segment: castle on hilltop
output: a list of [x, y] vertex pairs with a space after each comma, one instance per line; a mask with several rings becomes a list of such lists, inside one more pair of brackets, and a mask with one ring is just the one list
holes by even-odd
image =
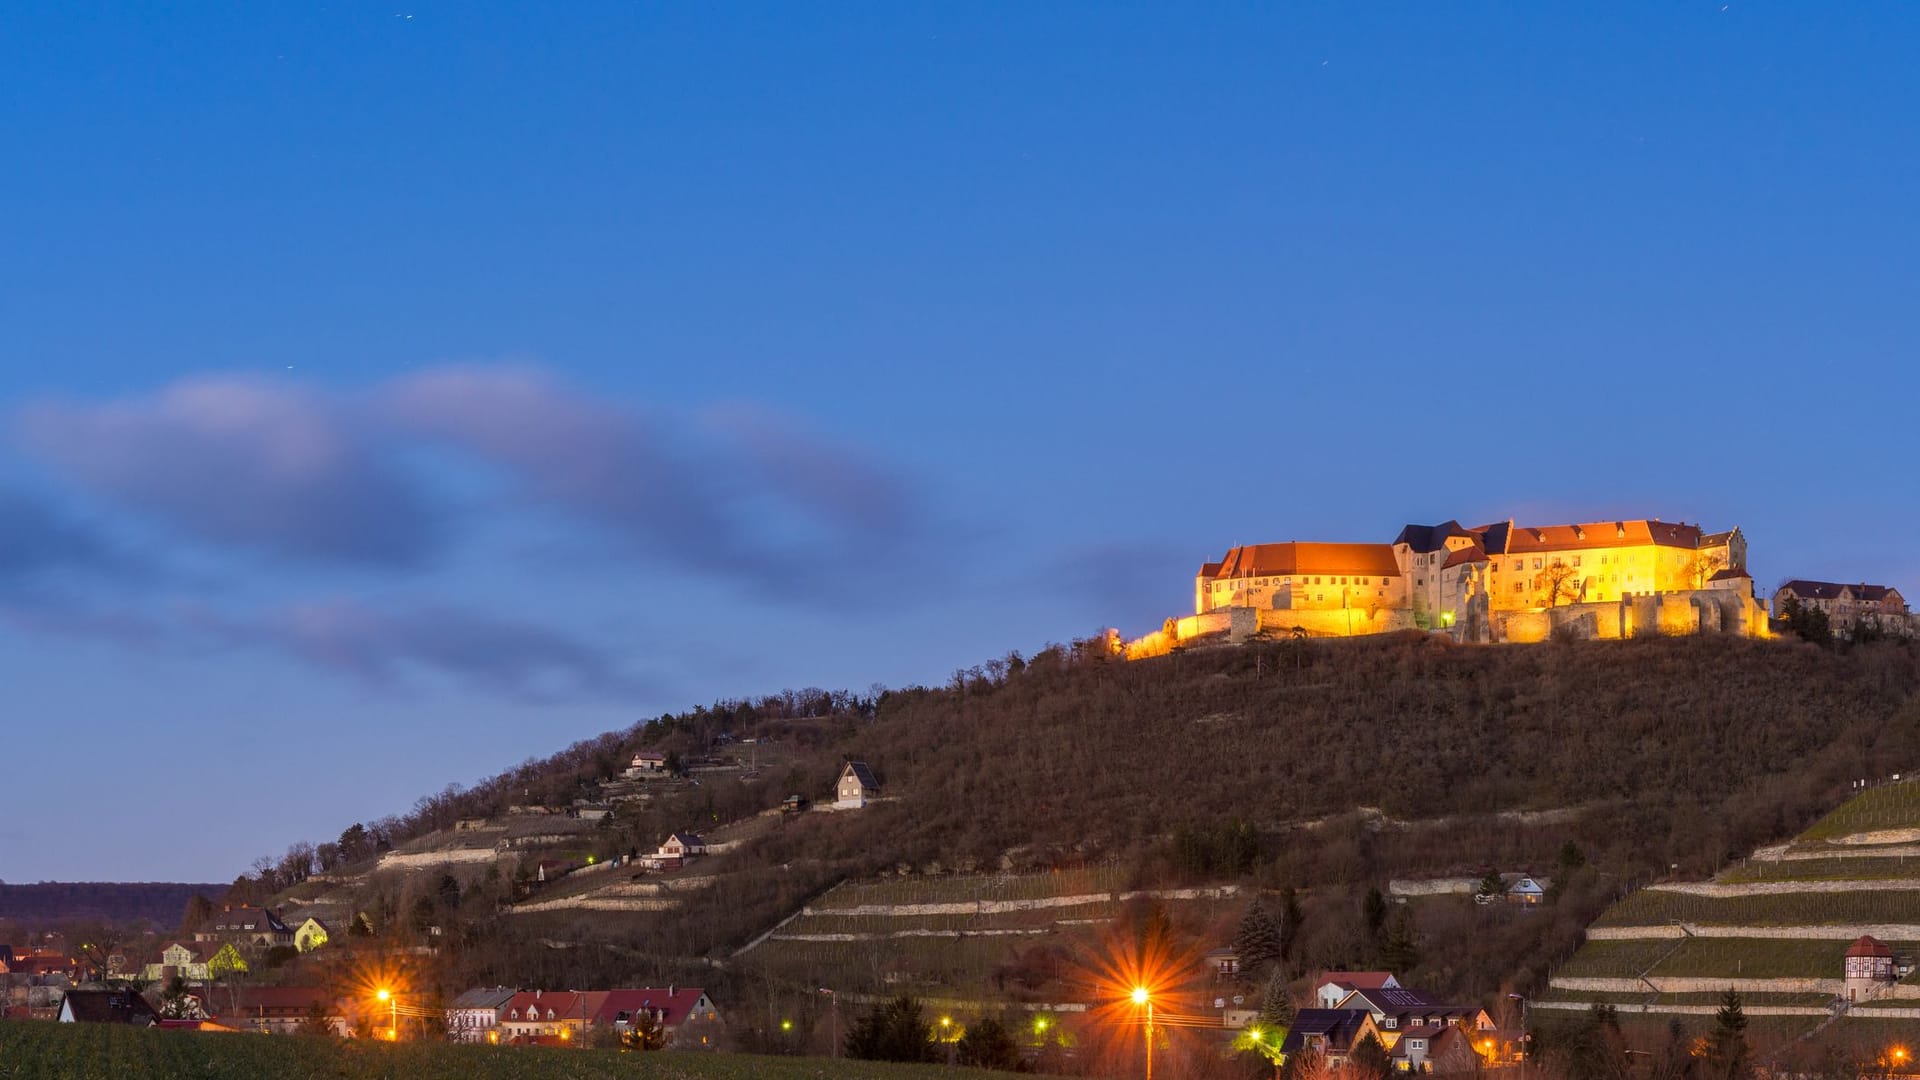
[[1155, 655], [1181, 643], [1218, 634], [1237, 641], [1265, 632], [1310, 636], [1352, 636], [1410, 629], [1444, 632], [1464, 642], [1540, 641], [1556, 633], [1579, 638], [1623, 638], [1647, 633], [1682, 634], [1713, 632], [1766, 636], [1767, 608], [1755, 595], [1741, 530], [1707, 533], [1695, 525], [1643, 519], [1540, 526], [1499, 523], [1467, 528], [1456, 522], [1405, 526], [1392, 543], [1270, 543], [1233, 547], [1219, 561], [1203, 563], [1194, 581], [1194, 615], [1168, 620], [1163, 630], [1128, 645], [1128, 655]]

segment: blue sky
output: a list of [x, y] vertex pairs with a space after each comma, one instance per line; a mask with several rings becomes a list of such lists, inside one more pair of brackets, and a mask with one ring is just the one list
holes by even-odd
[[1141, 631], [1190, 603], [1193, 568], [1237, 541], [1389, 538], [1405, 521], [1658, 517], [1745, 528], [1763, 590], [1790, 576], [1885, 580], [1920, 595], [1920, 486], [1913, 479], [1916, 246], [1915, 10], [1903, 6], [1739, 4], [1522, 6], [700, 5], [12, 5], [0, 49], [0, 575], [0, 700], [16, 814], [0, 819], [0, 878], [229, 879], [253, 858], [662, 710], [788, 686], [939, 681], [955, 667], [1111, 625]]

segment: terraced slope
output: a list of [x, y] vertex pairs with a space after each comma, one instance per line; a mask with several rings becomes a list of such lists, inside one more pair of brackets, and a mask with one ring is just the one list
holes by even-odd
[[1850, 942], [1866, 934], [1888, 943], [1904, 964], [1920, 955], [1920, 781], [1889, 781], [1851, 798], [1787, 844], [1766, 848], [1711, 881], [1662, 883], [1640, 890], [1612, 906], [1589, 929], [1585, 945], [1551, 978], [1551, 990], [1533, 1007], [1566, 1014], [1604, 1001], [1622, 1012], [1701, 1016], [1715, 1011], [1718, 994], [1730, 986], [1741, 992], [1749, 1015], [1775, 1018], [1773, 1028], [1788, 1035], [1809, 1033], [1825, 1025], [1842, 1034], [1920, 1021], [1920, 976], [1913, 975], [1855, 1001], [1844, 1000], [1843, 959]]

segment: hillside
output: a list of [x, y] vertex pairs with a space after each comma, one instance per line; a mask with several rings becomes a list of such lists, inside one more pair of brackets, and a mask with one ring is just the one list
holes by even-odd
[[[1295, 888], [1303, 921], [1288, 965], [1296, 972], [1381, 961], [1383, 931], [1363, 910], [1369, 888], [1392, 894], [1410, 979], [1443, 993], [1481, 995], [1542, 985], [1549, 966], [1573, 952], [1587, 923], [1628, 886], [1660, 876], [1707, 877], [1749, 850], [1795, 833], [1841, 800], [1851, 779], [1920, 760], [1920, 655], [1895, 643], [1837, 651], [1788, 642], [1699, 637], [1485, 649], [1412, 636], [1353, 641], [1293, 641], [1121, 662], [1087, 642], [958, 672], [950, 684], [861, 697], [813, 691], [692, 710], [591, 740], [476, 787], [424, 799], [413, 815], [361, 827], [319, 851], [324, 874], [268, 881], [291, 912], [340, 919], [362, 911], [390, 937], [438, 924], [444, 984], [564, 985], [697, 978], [740, 1001], [802, 1000], [827, 972], [869, 993], [904, 987], [934, 997], [1048, 1000], [1071, 989], [1043, 974], [1126, 912], [1121, 893], [1232, 886], [1238, 899], [1168, 904], [1176, 928], [1199, 947], [1230, 935], [1249, 897]], [[794, 938], [886, 880], [986, 899], [1064, 870], [1094, 874], [1107, 897], [1084, 920], [840, 923], [867, 961], [847, 965], [823, 942]], [[859, 812], [782, 815], [775, 808], [789, 792], [825, 798], [845, 758], [869, 761], [885, 787], [880, 801]], [[1456, 891], [1491, 870], [1554, 876], [1551, 902], [1539, 911], [1486, 911]], [[702, 828], [722, 850], [681, 870], [649, 874], [617, 862], [684, 828]], [[657, 748], [685, 766], [681, 777], [633, 781], [614, 778], [638, 748]], [[928, 965], [928, 934], [954, 932], [953, 963]], [[1012, 990], [1007, 974], [1026, 964], [1044, 973]]]
[[1835, 1045], [1855, 1053], [1880, 1047], [1888, 1030], [1920, 1026], [1920, 974], [1869, 987], [1849, 987], [1844, 978], [1846, 954], [1857, 937], [1871, 934], [1909, 964], [1920, 950], [1920, 781], [1883, 776], [1787, 843], [1765, 847], [1709, 880], [1653, 883], [1608, 908], [1589, 931], [1581, 949], [1553, 973], [1548, 994], [1535, 1006], [1550, 1015], [1577, 1015], [1599, 1002], [1611, 1005], [1623, 1016], [1704, 1026], [1727, 987], [1739, 990], [1746, 1010], [1778, 1049], [1802, 1053], [1809, 1045]]
[[15, 919], [27, 922], [73, 919], [92, 919], [120, 923], [145, 921], [160, 929], [169, 931], [178, 926], [190, 899], [197, 895], [216, 899], [229, 887], [224, 884], [79, 882], [45, 882], [29, 884], [0, 884], [0, 919]]

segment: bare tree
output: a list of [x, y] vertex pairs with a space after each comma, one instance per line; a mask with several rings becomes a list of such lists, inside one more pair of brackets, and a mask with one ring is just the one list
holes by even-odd
[[1577, 602], [1581, 595], [1580, 575], [1575, 568], [1561, 560], [1555, 559], [1535, 576], [1534, 583], [1536, 591], [1549, 609], [1557, 606], [1563, 599], [1569, 603]]

